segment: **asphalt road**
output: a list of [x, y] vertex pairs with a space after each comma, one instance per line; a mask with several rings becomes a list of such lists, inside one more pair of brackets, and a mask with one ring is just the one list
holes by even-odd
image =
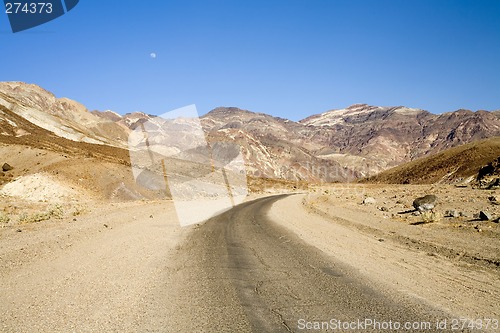
[[[295, 235], [274, 224], [266, 216], [267, 209], [283, 196], [274, 196], [247, 202], [202, 224], [189, 235], [183, 245], [178, 247], [173, 259], [175, 264], [166, 268], [162, 281], [153, 292], [156, 302], [148, 304], [144, 310], [152, 321], [143, 323], [142, 327], [148, 331], [192, 332], [265, 332], [404, 331], [436, 331], [435, 321], [440, 318], [447, 318], [445, 314], [419, 301], [418, 297], [392, 294], [375, 290], [360, 274], [303, 242]], [[404, 325], [426, 325], [432, 323], [431, 330], [408, 329]], [[316, 329], [322, 322], [329, 324]]]

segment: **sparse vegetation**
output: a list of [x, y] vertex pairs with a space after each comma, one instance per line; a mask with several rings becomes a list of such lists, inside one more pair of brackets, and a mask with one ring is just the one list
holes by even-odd
[[18, 222], [21, 223], [28, 223], [29, 217], [29, 215], [25, 212], [24, 212], [20, 214], [18, 218]]
[[10, 219], [9, 215], [5, 214], [0, 212], [0, 224], [7, 223], [11, 222], [10, 221]]
[[421, 217], [422, 217], [422, 221], [425, 223], [439, 222], [441, 220], [442, 216], [443, 215], [438, 212], [432, 211], [424, 211], [426, 212], [422, 212]]
[[83, 214], [87, 211], [85, 207], [79, 206], [75, 206], [74, 209], [71, 214], [73, 215], [71, 216], [78, 216]]
[[57, 204], [53, 206], [48, 209], [47, 213], [49, 217], [50, 218], [54, 217], [52, 218], [62, 219], [64, 216], [64, 210], [62, 206], [58, 204]]
[[19, 223], [23, 224], [24, 223], [32, 223], [44, 221], [49, 220], [52, 218], [61, 219], [64, 217], [64, 210], [62, 206], [58, 204], [50, 207], [46, 212], [30, 214], [24, 212], [19, 215]]

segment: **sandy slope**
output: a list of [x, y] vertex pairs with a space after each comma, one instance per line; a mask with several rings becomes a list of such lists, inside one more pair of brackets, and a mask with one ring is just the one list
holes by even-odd
[[[383, 290], [391, 296], [399, 299], [409, 296], [416, 296], [438, 308], [456, 315], [471, 318], [500, 318], [500, 274], [498, 269], [481, 265], [473, 265], [466, 262], [447, 258], [442, 249], [447, 248], [457, 252], [465, 251], [463, 239], [448, 237], [451, 233], [441, 231], [437, 233], [448, 240], [439, 242], [436, 233], [425, 232], [421, 226], [410, 226], [414, 230], [410, 231], [397, 222], [390, 221], [367, 211], [345, 204], [346, 200], [334, 200], [328, 204], [318, 205], [313, 211], [305, 195], [295, 195], [275, 203], [269, 214], [273, 220], [297, 234], [306, 242], [353, 267], [372, 281], [376, 289]], [[495, 246], [498, 252], [498, 237], [495, 245], [486, 238], [484, 242], [475, 239], [474, 245], [477, 250], [488, 252], [488, 246]], [[425, 245], [432, 244], [434, 252]], [[426, 242], [432, 236], [432, 241]], [[467, 246], [469, 251], [473, 246]]]
[[[154, 199], [165, 197], [153, 191], [146, 190], [137, 185], [134, 178], [129, 165], [119, 161], [127, 157], [124, 153], [129, 153], [107, 146], [99, 146], [95, 153], [91, 153], [81, 147], [68, 147], [64, 141], [60, 146], [62, 151], [54, 149], [37, 148], [18, 144], [6, 144], [0, 143], [0, 164], [9, 163], [14, 169], [8, 172], [0, 172], [0, 195], [6, 191], [2, 191], [2, 185], [7, 184], [7, 193], [19, 197], [36, 201], [41, 200], [52, 199], [56, 196], [60, 196], [65, 200], [72, 197], [81, 200], [134, 200], [143, 198]], [[96, 155], [100, 148], [107, 159]], [[71, 143], [79, 146], [82, 143]], [[87, 154], [96, 154], [93, 157]], [[18, 180], [15, 184], [11, 182]]]

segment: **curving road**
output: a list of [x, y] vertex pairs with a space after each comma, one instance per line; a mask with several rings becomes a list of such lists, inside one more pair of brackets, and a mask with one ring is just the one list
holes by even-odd
[[[352, 323], [348, 331], [390, 331], [390, 325], [420, 322], [431, 322], [433, 326], [428, 330], [401, 328], [393, 331], [435, 331], [436, 318], [446, 318], [446, 314], [439, 312], [409, 296], [393, 297], [371, 289], [369, 281], [364, 281], [357, 273], [303, 242], [295, 235], [274, 224], [266, 217], [266, 212], [273, 203], [284, 196], [278, 195], [248, 202], [210, 220], [196, 228], [176, 251], [173, 266], [166, 267], [162, 282], [152, 292], [155, 296], [144, 310], [152, 321], [143, 323], [142, 327], [150, 331], [193, 332], [273, 332], [336, 331], [335, 326], [347, 325], [338, 322]], [[332, 325], [316, 330], [311, 328], [327, 320]]]

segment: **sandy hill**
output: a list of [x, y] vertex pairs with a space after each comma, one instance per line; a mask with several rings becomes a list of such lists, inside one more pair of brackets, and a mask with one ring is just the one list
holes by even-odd
[[491, 138], [470, 143], [448, 149], [440, 153], [418, 159], [414, 161], [392, 168], [372, 177], [367, 178], [362, 180], [362, 182], [375, 183], [398, 184], [404, 184], [408, 183], [413, 184], [450, 183], [469, 182], [476, 181], [480, 172], [485, 166], [493, 164], [497, 161], [500, 156], [500, 136]]
[[[130, 170], [129, 153], [124, 149], [106, 145], [75, 141], [59, 136], [52, 132], [34, 124], [0, 104], [0, 168], [5, 162], [14, 168], [0, 173], [0, 185], [13, 181], [17, 187], [10, 187], [9, 195], [17, 195], [26, 199], [51, 199], [67, 189], [80, 194], [79, 199], [135, 199], [146, 197], [155, 197], [154, 193], [149, 192], [136, 185]], [[37, 192], [43, 191], [47, 188], [53, 188], [52, 192], [47, 190], [45, 198], [39, 197]]]

